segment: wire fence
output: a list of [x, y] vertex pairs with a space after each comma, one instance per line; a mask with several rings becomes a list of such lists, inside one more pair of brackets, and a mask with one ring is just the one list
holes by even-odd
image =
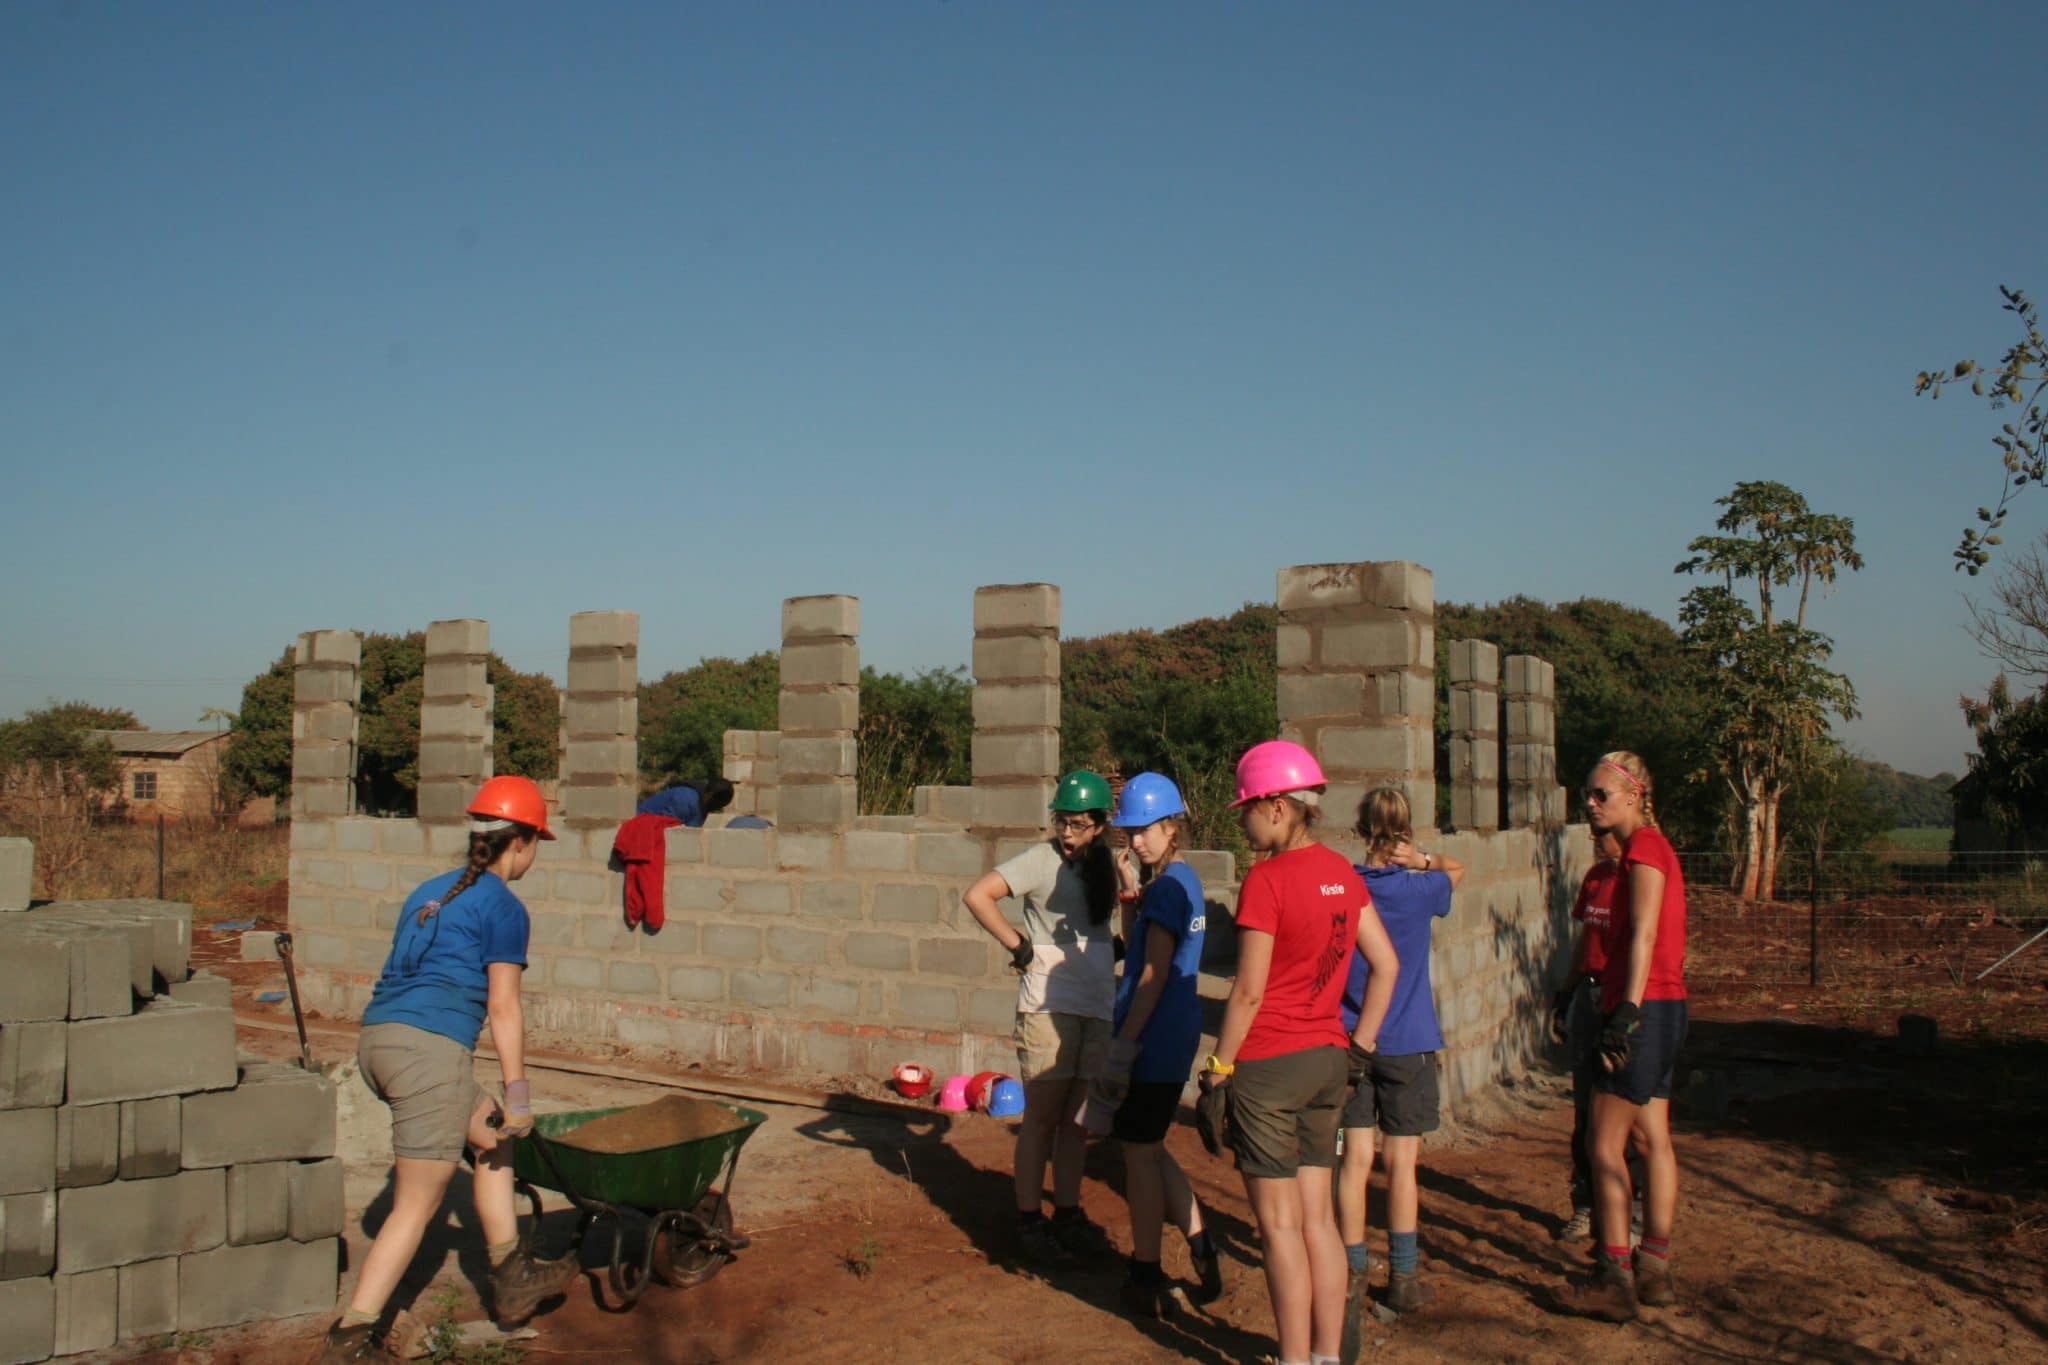
[[[1734, 891], [1740, 860], [1729, 854], [1692, 852], [1680, 854], [1687, 886], [1687, 977], [1704, 982], [1824, 985], [1881, 979], [1961, 986], [1972, 982], [2048, 927], [2048, 852], [1887, 851], [1786, 858], [1780, 865], [1773, 899], [1744, 901]], [[1993, 981], [2048, 983], [2048, 937], [1998, 966]]]

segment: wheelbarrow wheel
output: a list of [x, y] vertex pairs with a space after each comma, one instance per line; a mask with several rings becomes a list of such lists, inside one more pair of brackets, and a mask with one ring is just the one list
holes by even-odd
[[685, 1288], [705, 1283], [716, 1275], [732, 1256], [725, 1244], [731, 1237], [733, 1225], [730, 1203], [717, 1194], [707, 1194], [690, 1214], [672, 1213], [663, 1216], [652, 1263], [655, 1276], [672, 1287]]

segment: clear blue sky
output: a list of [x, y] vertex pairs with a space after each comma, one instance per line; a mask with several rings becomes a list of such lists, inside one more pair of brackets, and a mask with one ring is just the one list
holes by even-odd
[[[1870, 566], [1817, 608], [1866, 704], [1850, 742], [1910, 770], [1958, 769], [1969, 742], [1954, 701], [1993, 674], [1962, 634], [1964, 581], [1947, 555], [1972, 510], [1995, 494], [1991, 413], [1967, 399], [1914, 400], [1915, 370], [2008, 344], [2000, 282], [2048, 291], [2034, 71], [2048, 26], [2040, 4], [1392, 5], [1362, 4], [280, 5], [81, 3], [0, 6], [0, 422], [4, 422], [0, 715], [58, 696], [130, 706], [149, 724], [190, 726], [306, 628], [400, 629], [477, 614], [514, 665], [562, 674], [571, 611], [638, 609], [644, 673], [774, 646], [783, 596], [836, 590], [863, 597], [865, 659], [895, 669], [965, 661], [975, 584], [1043, 578], [1064, 585], [1068, 633], [1171, 623], [1270, 597], [1280, 564], [1405, 557], [1434, 567], [1441, 599], [1614, 597], [1671, 617], [1685, 585], [1669, 571], [1738, 478], [1780, 478], [1854, 523]], [[2046, 496], [2019, 504], [2018, 536], [2048, 527]]]

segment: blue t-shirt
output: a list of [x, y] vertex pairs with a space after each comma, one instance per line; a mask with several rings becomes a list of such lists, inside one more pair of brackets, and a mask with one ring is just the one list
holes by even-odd
[[1183, 1084], [1188, 1080], [1201, 1039], [1202, 1021], [1198, 982], [1206, 925], [1206, 904], [1200, 881], [1185, 862], [1174, 861], [1148, 884], [1141, 899], [1113, 1009], [1113, 1029], [1120, 1029], [1135, 998], [1151, 933], [1165, 933], [1176, 943], [1162, 993], [1140, 1036], [1140, 1051], [1131, 1076], [1137, 1082]]
[[683, 784], [655, 793], [639, 803], [635, 814], [651, 814], [675, 819], [688, 827], [701, 827], [705, 822], [700, 795], [695, 788]]
[[[1444, 1045], [1430, 987], [1430, 956], [1432, 920], [1449, 914], [1453, 895], [1449, 875], [1439, 871], [1417, 872], [1391, 865], [1377, 868], [1357, 867], [1370, 892], [1372, 902], [1390, 938], [1400, 967], [1391, 1002], [1377, 1042], [1378, 1053], [1391, 1057], [1439, 1051]], [[1347, 1034], [1356, 1028], [1371, 968], [1362, 953], [1354, 953], [1341, 1009]]]
[[363, 1024], [404, 1023], [454, 1040], [473, 1049], [485, 1023], [490, 963], [526, 964], [530, 922], [524, 905], [499, 876], [487, 872], [422, 924], [418, 912], [429, 901], [439, 899], [462, 874], [454, 870], [422, 883], [409, 897], [400, 915], [392, 947], [363, 1018]]

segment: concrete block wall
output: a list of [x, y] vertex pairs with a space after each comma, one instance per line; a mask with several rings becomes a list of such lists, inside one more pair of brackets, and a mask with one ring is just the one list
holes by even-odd
[[165, 992], [201, 979], [189, 977], [190, 907], [155, 901], [61, 902], [0, 920], [0, 1362], [31, 1362], [165, 1333], [332, 1309], [336, 1298], [342, 1218], [335, 1090], [325, 1078], [289, 1066], [238, 1063], [233, 1015], [225, 1005], [188, 1003]]
[[846, 595], [822, 595], [787, 599], [783, 604], [777, 759], [779, 825], [795, 831], [830, 831], [851, 828], [857, 812], [858, 796], [856, 776], [859, 699], [859, 600]]
[[1329, 824], [1351, 826], [1364, 793], [1380, 784], [1401, 788], [1416, 812], [1435, 811], [1434, 708], [1434, 591], [1431, 571], [1409, 562], [1301, 565], [1278, 571], [1277, 704], [1281, 733], [1315, 752], [1329, 780], [1323, 803]]
[[1448, 651], [1449, 688], [1451, 807], [1453, 825], [1458, 829], [1489, 832], [1500, 828], [1499, 649], [1493, 644], [1478, 640], [1452, 641]]
[[480, 782], [493, 774], [493, 690], [487, 680], [488, 624], [477, 619], [430, 622], [425, 634], [417, 806], [420, 820], [433, 824], [465, 824], [466, 807]]
[[735, 786], [733, 802], [728, 811], [732, 816], [751, 815], [774, 822], [778, 814], [780, 732], [727, 730], [722, 740], [722, 775]]
[[615, 828], [633, 815], [639, 788], [637, 747], [638, 613], [621, 611], [589, 611], [571, 616], [568, 680], [564, 710], [566, 737], [561, 774], [561, 813], [564, 824], [575, 829]]
[[353, 813], [361, 641], [355, 631], [321, 630], [300, 634], [295, 647], [291, 815], [295, 818], [329, 818]]
[[1506, 720], [1504, 753], [1507, 785], [1506, 823], [1513, 828], [1542, 828], [1563, 825], [1567, 812], [1564, 790], [1557, 782], [1555, 747], [1554, 666], [1536, 656], [1514, 655], [1507, 657], [1502, 692]]
[[1048, 583], [982, 586], [974, 594], [972, 668], [975, 679], [971, 760], [974, 827], [993, 838], [1026, 837], [1040, 832], [1059, 772], [1060, 674], [1060, 589]]
[[21, 911], [28, 908], [32, 895], [34, 867], [34, 845], [27, 838], [0, 838], [0, 913]]

